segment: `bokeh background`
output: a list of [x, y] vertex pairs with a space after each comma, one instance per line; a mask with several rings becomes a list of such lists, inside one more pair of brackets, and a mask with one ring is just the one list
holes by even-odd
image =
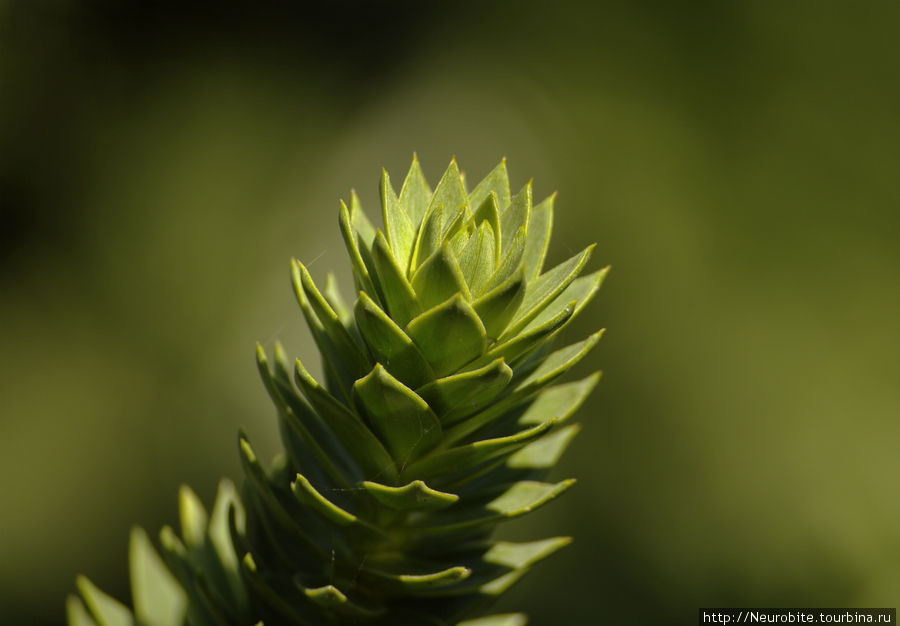
[[319, 1], [188, 8], [177, 3], [4, 0], [0, 13], [0, 624], [61, 624], [64, 599], [79, 572], [127, 599], [126, 546], [131, 523], [153, 530], [175, 521], [177, 487], [188, 482], [209, 503], [219, 476], [238, 476], [236, 432], [242, 426], [269, 456], [278, 449], [274, 413], [255, 374], [253, 343], [281, 340], [292, 355], [315, 353], [288, 286], [288, 257], [304, 259], [318, 279], [332, 268], [350, 285], [337, 225], [338, 199], [355, 186], [370, 214], [377, 214], [377, 181], [382, 165], [400, 181], [415, 150], [433, 185], [453, 154], [473, 181], [507, 155], [514, 188], [534, 176], [537, 197], [560, 191], [551, 262], [596, 240], [593, 267], [614, 266], [601, 294], [568, 334], [573, 340], [602, 325], [610, 331], [576, 374], [603, 368], [605, 377], [579, 417], [584, 427], [555, 475], [581, 479], [565, 498], [504, 530], [510, 538], [573, 533], [577, 542], [526, 577], [498, 608], [528, 610], [534, 624], [691, 624], [698, 606], [896, 606], [900, 597], [900, 95], [900, 5], [894, 2], [509, 2]]

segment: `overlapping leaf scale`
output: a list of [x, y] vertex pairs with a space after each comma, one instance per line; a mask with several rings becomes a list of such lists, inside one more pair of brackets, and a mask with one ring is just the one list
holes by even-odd
[[[272, 362], [258, 345], [256, 364], [276, 410], [285, 453], [266, 471], [243, 433], [238, 442], [245, 479], [241, 504], [229, 486], [222, 487], [211, 518], [193, 494], [183, 489], [181, 537], [167, 527], [160, 537], [171, 577], [142, 534], [133, 540], [132, 578], [143, 586], [135, 592], [137, 617], [84, 580], [78, 581], [83, 601], [71, 597], [66, 606], [71, 625], [184, 623], [189, 625], [292, 624], [448, 625], [452, 619], [480, 613], [537, 562], [569, 543], [565, 537], [523, 543], [491, 542], [488, 538], [495, 525], [535, 510], [567, 490], [574, 481], [545, 482], [547, 474], [579, 429], [566, 422], [598, 381], [596, 375], [571, 383], [553, 384], [594, 346], [601, 333], [554, 351], [548, 345], [594, 296], [607, 270], [579, 277], [592, 248], [544, 272], [555, 194], [533, 208], [531, 182], [511, 198], [505, 159], [468, 194], [454, 160], [432, 192], [415, 157], [397, 196], [385, 172], [380, 185], [384, 230], [377, 230], [364, 215], [355, 192], [340, 209], [340, 229], [350, 257], [357, 299], [348, 307], [331, 275], [320, 293], [306, 267], [292, 262], [292, 280], [300, 307], [322, 355], [326, 386], [319, 384], [298, 359], [292, 367], [279, 343]], [[508, 614], [462, 622], [459, 626], [515, 626], [524, 624], [524, 615]]]

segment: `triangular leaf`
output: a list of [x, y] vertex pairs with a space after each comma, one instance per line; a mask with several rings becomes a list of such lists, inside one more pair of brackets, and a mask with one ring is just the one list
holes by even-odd
[[348, 209], [342, 200], [341, 205], [339, 222], [341, 234], [350, 258], [355, 286], [358, 291], [364, 291], [374, 298], [380, 298], [365, 263], [359, 247], [359, 241], [352, 225]]
[[556, 195], [555, 192], [532, 210], [526, 237], [525, 250], [523, 254], [526, 272], [526, 279], [531, 282], [540, 274], [547, 251], [552, 230], [553, 206]]
[[440, 423], [426, 402], [412, 391], [389, 374], [380, 364], [376, 364], [371, 373], [354, 384], [354, 396], [361, 408], [366, 414], [373, 429], [388, 449], [400, 468], [427, 452], [441, 441], [441, 428]]
[[416, 236], [416, 232], [409, 218], [403, 209], [390, 183], [389, 177], [386, 171], [382, 170], [380, 189], [385, 230], [393, 255], [404, 275], [408, 272], [409, 262]]
[[365, 293], [361, 292], [354, 307], [355, 317], [360, 331], [376, 361], [381, 364], [394, 376], [411, 388], [415, 388], [433, 379], [435, 375], [427, 361], [413, 342], [400, 327], [377, 306]]
[[598, 290], [608, 272], [608, 267], [585, 276], [579, 277], [574, 280], [558, 295], [525, 325], [518, 333], [528, 333], [539, 327], [544, 325], [562, 311], [568, 308], [573, 308], [569, 322], [591, 301]]
[[512, 336], [507, 340], [500, 339], [485, 355], [468, 365], [469, 369], [479, 367], [493, 359], [502, 358], [511, 363], [522, 355], [531, 352], [537, 348], [571, 319], [574, 313], [576, 303], [573, 301], [560, 311], [556, 312], [555, 316], [545, 320], [540, 324]]
[[316, 287], [309, 273], [303, 264], [295, 260], [292, 275], [295, 290], [301, 290], [328, 337], [332, 354], [323, 355], [333, 362], [333, 367], [342, 377], [342, 382], [348, 385], [367, 372], [370, 366], [368, 359], [335, 312]]
[[327, 272], [325, 288], [323, 294], [327, 302], [337, 315], [343, 325], [346, 327], [350, 325], [352, 317], [352, 313], [344, 300], [337, 282], [337, 279], [333, 272]]
[[316, 382], [298, 359], [296, 362], [295, 373], [296, 382], [307, 399], [324, 419], [342, 445], [346, 448], [352, 458], [360, 464], [367, 478], [385, 476], [391, 479], [396, 477], [396, 468], [392, 458], [378, 440], [356, 415], [335, 399]]
[[349, 210], [350, 223], [353, 227], [354, 232], [357, 232], [362, 242], [368, 249], [372, 247], [375, 235], [375, 229], [362, 209], [358, 196], [355, 191], [351, 189], [351, 202]]
[[532, 207], [532, 184], [530, 180], [512, 200], [510, 204], [500, 215], [501, 255], [505, 255], [510, 248], [518, 231], [523, 228], [527, 234], [529, 227], [530, 215]]
[[428, 212], [437, 207], [443, 207], [443, 222], [441, 232], [441, 239], [445, 238], [450, 227], [454, 222], [458, 215], [462, 214], [468, 217], [469, 209], [466, 193], [460, 178], [460, 174], [455, 159], [452, 159], [449, 165], [435, 189]]
[[507, 461], [507, 467], [521, 469], [548, 469], [554, 467], [570, 442], [580, 430], [580, 426], [576, 424], [571, 424], [554, 432], [550, 433], [515, 452]]
[[446, 430], [444, 446], [460, 441], [503, 415], [512, 408], [520, 404], [567, 371], [590, 351], [602, 335], [602, 331], [590, 336], [584, 340], [557, 350], [543, 359], [537, 367], [521, 380], [513, 380], [514, 389], [490, 407], [466, 420]]
[[523, 266], [522, 259], [526, 237], [526, 231], [524, 226], [519, 229], [499, 264], [497, 266], [493, 276], [484, 287], [484, 291], [490, 291], [507, 280]]
[[434, 480], [436, 483], [448, 476], [469, 470], [492, 459], [511, 454], [542, 435], [553, 426], [556, 420], [551, 420], [546, 423], [522, 431], [513, 435], [480, 441], [436, 452], [423, 458], [409, 466], [400, 476], [412, 476]]
[[472, 299], [459, 264], [449, 243], [445, 243], [442, 247], [424, 262], [417, 270], [412, 280], [412, 286], [423, 308], [427, 310], [445, 301], [457, 293], [461, 293], [468, 299]]
[[418, 230], [425, 216], [432, 197], [432, 195], [421, 169], [417, 158], [414, 154], [412, 163], [402, 186], [399, 199], [401, 206], [410, 220], [414, 230]]
[[496, 194], [500, 209], [504, 209], [510, 204], [510, 191], [505, 157], [499, 164], [479, 183], [469, 196], [470, 206], [479, 207], [489, 196], [492, 192]]
[[537, 396], [518, 420], [519, 425], [542, 423], [551, 418], [555, 418], [562, 421], [572, 415], [581, 405], [596, 385], [600, 378], [599, 373], [595, 373], [585, 378], [574, 382], [566, 383], [545, 389], [541, 394]]
[[526, 286], [524, 278], [524, 268], [520, 267], [518, 271], [511, 275], [507, 280], [490, 291], [477, 298], [473, 303], [473, 307], [477, 312], [485, 327], [489, 339], [494, 340], [500, 336], [517, 311], [524, 297]]
[[583, 251], [544, 273], [534, 281], [527, 284], [525, 295], [522, 303], [504, 335], [508, 336], [516, 332], [523, 327], [571, 283], [575, 279], [589, 259], [595, 246], [587, 246]]
[[491, 226], [494, 237], [494, 265], [499, 264], [501, 252], [500, 244], [500, 208], [498, 199], [496, 193], [492, 191], [488, 197], [481, 204], [476, 211], [472, 218], [471, 223], [477, 225], [487, 221]]
[[528, 542], [516, 542], [498, 541], [485, 554], [483, 559], [487, 562], [516, 569], [527, 568], [573, 542], [570, 537], [555, 537], [546, 539]]
[[266, 389], [279, 412], [280, 420], [288, 430], [282, 434], [287, 451], [298, 464], [297, 468], [306, 471], [324, 470], [335, 483], [349, 488], [352, 482], [362, 476], [360, 469], [339, 442], [334, 433], [321, 418], [298, 393], [292, 384], [283, 349], [277, 343], [275, 347], [276, 363], [276, 377], [269, 369], [265, 353], [261, 345], [257, 344], [257, 367]]
[[421, 523], [408, 526], [411, 532], [423, 537], [431, 537], [450, 534], [464, 530], [494, 524], [505, 519], [515, 518], [528, 513], [545, 504], [560, 495], [575, 483], [574, 478], [553, 484], [533, 481], [520, 481], [512, 485], [502, 494], [479, 509], [462, 511], [458, 515], [449, 512], [440, 518], [428, 518]]
[[451, 424], [481, 409], [503, 391], [511, 379], [513, 373], [503, 359], [497, 359], [481, 368], [439, 379], [422, 387], [418, 392], [445, 424]]
[[465, 279], [469, 289], [474, 294], [480, 294], [483, 286], [487, 284], [493, 274], [495, 258], [494, 253], [495, 239], [493, 229], [488, 221], [483, 221], [474, 234], [469, 239], [459, 256], [459, 266]]
[[421, 313], [423, 309], [412, 287], [406, 277], [405, 269], [401, 269], [391, 252], [390, 246], [382, 233], [378, 231], [376, 236], [372, 254], [388, 311], [398, 325], [403, 326], [412, 318]]
[[431, 365], [437, 376], [446, 376], [479, 356], [484, 352], [487, 342], [484, 327], [474, 310], [459, 294], [446, 302], [431, 309], [412, 320], [406, 330]]
[[424, 218], [416, 239], [412, 255], [408, 274], [412, 276], [421, 264], [440, 248], [442, 241], [441, 235], [443, 223], [443, 207], [431, 205]]

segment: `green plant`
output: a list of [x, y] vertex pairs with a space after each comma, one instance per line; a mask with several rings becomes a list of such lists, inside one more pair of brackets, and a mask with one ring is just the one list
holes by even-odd
[[[69, 597], [68, 614], [71, 626], [303, 624], [439, 625], [479, 615], [535, 563], [571, 541], [562, 536], [520, 544], [489, 539], [500, 521], [523, 515], [563, 493], [574, 481], [541, 482], [579, 428], [565, 422], [597, 383], [597, 373], [577, 382], [550, 386], [592, 348], [601, 333], [553, 352], [549, 343], [595, 295], [607, 269], [577, 277], [590, 257], [592, 246], [542, 274], [552, 223], [554, 195], [533, 207], [530, 182], [512, 199], [504, 160], [469, 194], [453, 160], [432, 194], [414, 157], [398, 198], [385, 171], [380, 185], [384, 230], [376, 230], [362, 212], [356, 194], [340, 210], [340, 228], [351, 259], [357, 298], [351, 310], [343, 304], [331, 275], [323, 294], [301, 262], [292, 261], [292, 283], [301, 309], [321, 353], [324, 385], [315, 380], [299, 359], [292, 368], [279, 344], [271, 360], [257, 345], [259, 372], [276, 408], [284, 450], [268, 471], [261, 466], [245, 433], [238, 437], [245, 478], [240, 498], [231, 483], [223, 480], [211, 517], [188, 487], [180, 493], [181, 537], [166, 526], [160, 536], [165, 565], [141, 529], [132, 533], [130, 564], [134, 612], [79, 577], [80, 598]], [[524, 624], [524, 616], [517, 614], [474, 619], [465, 625], [494, 626]]]

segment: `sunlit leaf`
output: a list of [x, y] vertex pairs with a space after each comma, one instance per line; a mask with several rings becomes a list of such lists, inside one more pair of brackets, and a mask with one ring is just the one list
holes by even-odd
[[410, 322], [406, 330], [431, 365], [437, 376], [446, 376], [483, 353], [487, 342], [484, 326], [472, 307], [458, 294], [446, 302], [427, 311]]
[[402, 207], [390, 183], [389, 177], [386, 171], [382, 170], [380, 188], [383, 216], [387, 238], [395, 259], [403, 274], [407, 273], [416, 233], [415, 229], [408, 216]]
[[427, 310], [443, 302], [458, 293], [462, 293], [467, 299], [471, 298], [463, 273], [450, 244], [446, 243], [418, 268], [412, 280], [412, 285], [423, 308]]
[[417, 387], [435, 378], [433, 370], [418, 348], [405, 332], [364, 293], [361, 293], [354, 308], [355, 316], [359, 329], [375, 359], [390, 373], [410, 387]]
[[424, 310], [406, 276], [405, 269], [401, 268], [393, 257], [389, 244], [382, 233], [378, 230], [372, 253], [374, 263], [377, 269], [379, 281], [381, 285], [384, 299], [391, 316], [401, 327]]
[[515, 237], [521, 228], [527, 234], [529, 227], [530, 217], [532, 206], [532, 184], [530, 180], [511, 201], [509, 206], [501, 211], [500, 218], [501, 248], [501, 255], [506, 254], [512, 245]]
[[469, 239], [459, 256], [459, 265], [469, 290], [474, 294], [480, 294], [483, 286], [487, 284], [493, 274], [495, 257], [494, 253], [495, 241], [494, 232], [489, 222], [484, 220]]
[[421, 170], [417, 157], [414, 155], [408, 172], [401, 189], [399, 199], [400, 203], [411, 222], [413, 228], [417, 230], [422, 223], [432, 198], [432, 194]]
[[479, 207], [489, 196], [493, 192], [496, 196], [501, 210], [507, 208], [510, 202], [510, 191], [505, 157], [475, 188], [469, 196], [470, 205], [474, 207]]
[[540, 274], [547, 251], [552, 230], [553, 208], [556, 195], [555, 193], [532, 209], [525, 243], [524, 258], [526, 279], [531, 282]]
[[366, 415], [373, 429], [401, 468], [437, 445], [441, 439], [441, 428], [440, 423], [428, 404], [414, 392], [390, 375], [380, 364], [376, 364], [371, 373], [354, 384], [354, 397]]

